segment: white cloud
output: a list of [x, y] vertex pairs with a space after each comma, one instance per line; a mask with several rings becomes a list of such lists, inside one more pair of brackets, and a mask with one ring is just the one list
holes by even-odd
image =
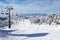
[[0, 5], [2, 5], [4, 7], [8, 6], [6, 5], [10, 6], [10, 5], [14, 7], [14, 12], [24, 13], [35, 12], [44, 11], [45, 9], [49, 9], [47, 7], [45, 8], [37, 6], [31, 5], [23, 5], [13, 4], [9, 4], [1, 3], [0, 1]]
[[[34, 13], [37, 12], [35, 13], [44, 12], [42, 13], [47, 12], [50, 10], [55, 9], [58, 7], [60, 7], [60, 1], [54, 1], [50, 6], [48, 5], [49, 1], [47, 0], [45, 2], [45, 4], [43, 0], [43, 3], [40, 4], [44, 6], [41, 6], [40, 7], [39, 1], [35, 0], [36, 1], [30, 0], [28, 0], [26, 1], [31, 3], [26, 5], [20, 4], [15, 3], [19, 1], [17, 0], [5, 0], [10, 3], [8, 4], [1, 2], [0, 3], [1, 6], [0, 7], [3, 6], [1, 7], [11, 6], [9, 5], [13, 6], [14, 10], [13, 9], [14, 14], [15, 12], [22, 13], [32, 13], [30, 12]], [[42, 4], [44, 3], [44, 5]], [[46, 4], [46, 2], [47, 2], [47, 3]]]

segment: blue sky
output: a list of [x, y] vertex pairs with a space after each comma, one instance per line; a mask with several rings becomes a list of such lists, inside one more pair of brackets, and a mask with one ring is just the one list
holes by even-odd
[[[0, 8], [4, 9], [5, 8], [3, 7], [9, 6], [13, 6], [14, 9], [13, 12], [24, 13], [56, 13], [60, 12], [60, 0], [0, 0]], [[4, 10], [4, 11], [5, 11], [6, 10]]]

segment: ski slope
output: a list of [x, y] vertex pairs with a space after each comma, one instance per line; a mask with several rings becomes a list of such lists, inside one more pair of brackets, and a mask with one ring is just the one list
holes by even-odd
[[0, 31], [0, 40], [60, 40], [60, 25], [57, 25], [52, 23], [52, 25], [45, 24], [45, 23], [41, 25], [35, 24], [31, 24], [28, 18], [27, 21], [25, 18], [23, 22], [23, 20], [21, 21], [17, 21], [19, 22], [11, 26], [13, 27], [11, 29], [7, 28], [3, 30], [1, 28]]

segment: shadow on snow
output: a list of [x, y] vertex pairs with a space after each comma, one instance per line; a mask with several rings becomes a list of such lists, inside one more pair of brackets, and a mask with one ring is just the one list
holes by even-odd
[[32, 37], [40, 37], [45, 36], [49, 33], [39, 33], [27, 34], [11, 34], [11, 32], [17, 31], [15, 30], [0, 30], [0, 37], [4, 37], [13, 36], [21, 36]]
[[22, 36], [33, 37], [40, 37], [45, 36], [49, 33], [35, 33], [31, 34], [9, 34], [12, 36]]

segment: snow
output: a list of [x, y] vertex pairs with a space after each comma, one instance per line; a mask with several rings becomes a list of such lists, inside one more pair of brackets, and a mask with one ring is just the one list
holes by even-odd
[[0, 31], [0, 40], [60, 40], [60, 25], [55, 25], [57, 24], [52, 23], [52, 25], [46, 24], [45, 23], [41, 25], [35, 24], [31, 24], [29, 20], [30, 19], [24, 19], [24, 21], [22, 20], [23, 21], [19, 21], [15, 24], [11, 26], [13, 27], [11, 29], [7, 28], [3, 30], [1, 28]]

